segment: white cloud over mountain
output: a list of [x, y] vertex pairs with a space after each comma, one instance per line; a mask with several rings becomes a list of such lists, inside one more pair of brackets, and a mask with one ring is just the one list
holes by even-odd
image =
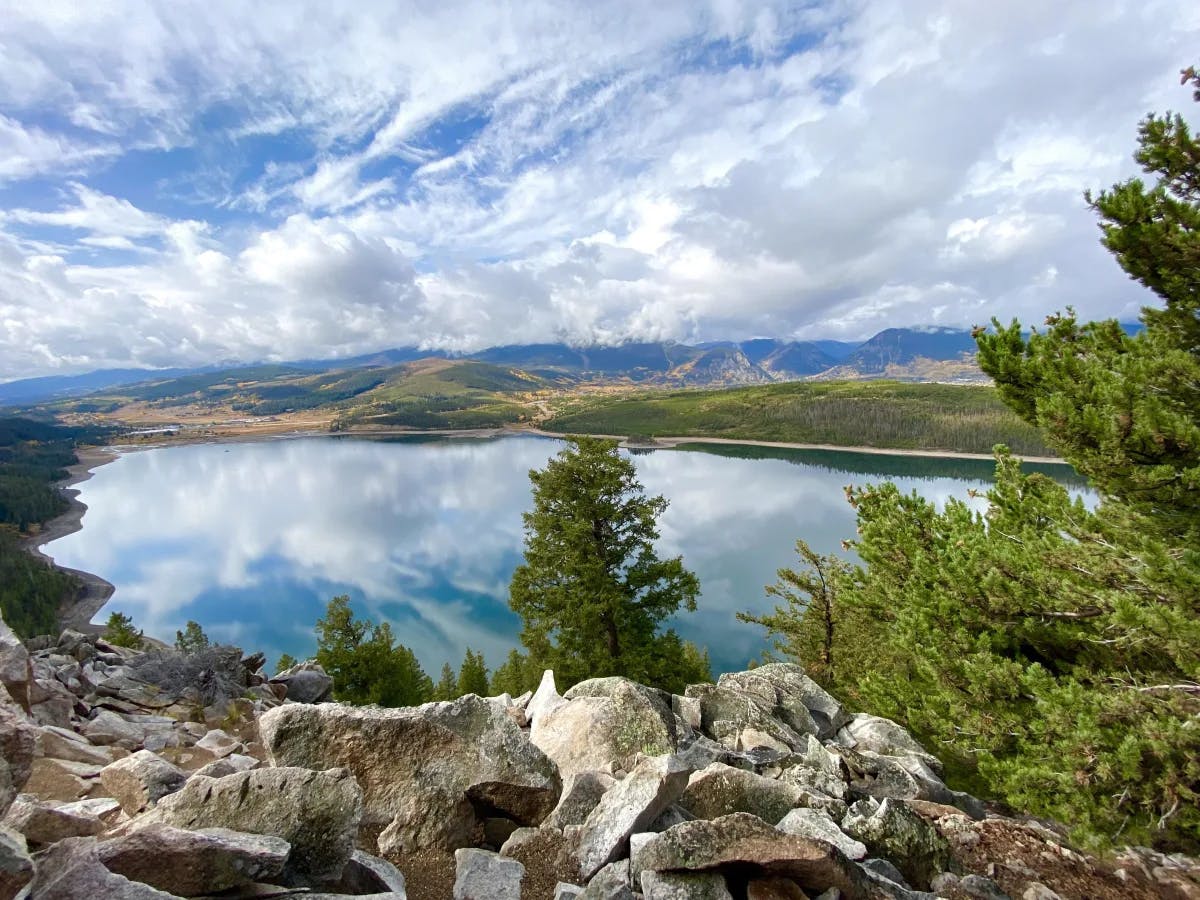
[[461, 349], [535, 340], [707, 339], [756, 335], [862, 337], [889, 325], [979, 323], [993, 315], [1035, 322], [1071, 303], [1084, 315], [1132, 317], [1148, 298], [1107, 258], [1081, 193], [1131, 175], [1136, 121], [1151, 110], [1193, 110], [1176, 74], [1200, 46], [1200, 9], [1185, 0], [984, 3], [971, 0], [834, 0], [828, 3], [662, 3], [182, 3], [7, 4], [0, 26], [0, 379], [115, 365], [158, 365], [339, 355], [410, 344]]

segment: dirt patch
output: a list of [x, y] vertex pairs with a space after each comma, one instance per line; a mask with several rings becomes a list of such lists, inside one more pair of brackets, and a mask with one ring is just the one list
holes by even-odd
[[[1157, 900], [1164, 895], [1159, 888], [1148, 884], [1128, 870], [1120, 871], [1110, 862], [1085, 855], [1070, 847], [1052, 832], [1035, 824], [1001, 819], [967, 823], [961, 815], [940, 818], [935, 824], [950, 842], [955, 858], [966, 872], [990, 877], [1011, 897], [1020, 898], [1032, 884], [1038, 883], [1052, 890], [1065, 900]], [[948, 895], [957, 900], [968, 896], [956, 890]]]

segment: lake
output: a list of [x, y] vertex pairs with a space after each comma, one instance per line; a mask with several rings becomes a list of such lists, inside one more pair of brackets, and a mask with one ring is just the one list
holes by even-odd
[[[301, 659], [315, 652], [314, 624], [332, 595], [348, 594], [358, 615], [388, 621], [435, 679], [447, 659], [457, 666], [467, 646], [481, 651], [493, 667], [518, 643], [519, 620], [507, 607], [507, 585], [522, 551], [522, 513], [532, 505], [527, 470], [543, 466], [563, 444], [529, 435], [487, 439], [317, 437], [233, 444], [200, 444], [126, 452], [79, 486], [87, 510], [81, 530], [44, 548], [58, 563], [98, 574], [116, 585], [115, 593], [97, 620], [116, 610], [128, 613], [145, 633], [168, 640], [192, 618], [212, 639], [267, 653], [271, 661], [285, 651]], [[794, 542], [802, 536], [820, 552], [832, 552], [854, 534], [854, 515], [844, 499], [843, 486], [888, 480], [940, 502], [987, 486], [992, 462], [769, 448], [691, 445], [696, 448], [635, 452], [632, 457], [648, 493], [666, 495], [671, 505], [660, 521], [662, 555], [680, 555], [702, 582], [698, 610], [672, 622], [681, 635], [709, 648], [716, 672], [740, 669], [767, 646], [762, 629], [736, 621], [736, 611], [766, 612], [774, 605], [763, 593], [778, 568], [795, 563]], [[1074, 480], [1068, 466], [1048, 466], [1043, 469], [1063, 481]]]

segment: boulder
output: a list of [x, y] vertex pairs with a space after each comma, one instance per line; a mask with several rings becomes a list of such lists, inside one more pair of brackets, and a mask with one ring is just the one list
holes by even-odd
[[775, 701], [773, 711], [776, 717], [797, 731], [811, 733], [810, 722], [816, 725], [816, 734], [823, 739], [833, 736], [841, 727], [850, 721], [850, 716], [838, 701], [806, 675], [802, 667], [794, 664], [771, 663], [749, 671], [722, 675], [717, 684], [762, 696], [773, 688]]
[[28, 780], [32, 771], [36, 742], [36, 731], [21, 711], [0, 705], [0, 816], [4, 813]]
[[261, 761], [253, 757], [238, 753], [233, 753], [221, 759], [208, 763], [195, 771], [194, 775], [218, 778], [258, 768], [262, 765]]
[[207, 751], [218, 759], [226, 757], [244, 749], [242, 743], [222, 730], [218, 729], [212, 729], [196, 742], [194, 746]]
[[646, 900], [733, 900], [733, 896], [726, 885], [725, 880], [719, 873], [693, 873], [657, 872], [652, 870], [644, 873], [641, 880], [642, 891]]
[[583, 682], [571, 689], [565, 701], [541, 710], [533, 722], [529, 739], [556, 763], [563, 777], [587, 770], [630, 770], [638, 755], [657, 756], [674, 752], [678, 742], [674, 715], [669, 705], [649, 689], [623, 678], [605, 678]]
[[322, 703], [332, 700], [333, 680], [321, 665], [313, 661], [304, 661], [277, 674], [268, 682], [273, 685], [283, 685], [286, 689], [286, 700], [299, 703]]
[[789, 812], [776, 826], [782, 833], [822, 840], [835, 846], [851, 860], [862, 860], [868, 855], [866, 846], [846, 835], [828, 813], [823, 810], [806, 808], [797, 808]]
[[830, 844], [810, 838], [784, 834], [757, 817], [744, 813], [736, 813], [714, 820], [698, 820], [678, 825], [654, 837], [639, 852], [637, 864], [643, 871], [703, 871], [731, 869], [752, 875], [781, 876], [795, 880], [804, 888], [818, 892], [834, 886], [848, 900], [882, 897], [856, 865]]
[[29, 843], [40, 845], [55, 843], [65, 838], [95, 835], [105, 830], [106, 825], [98, 816], [79, 808], [61, 808], [51, 803], [46, 803], [29, 794], [21, 794], [16, 798], [3, 818], [3, 825], [22, 834]]
[[678, 804], [695, 818], [713, 819], [736, 812], [750, 813], [769, 822], [778, 822], [800, 802], [800, 790], [792, 785], [716, 762], [693, 774]]
[[607, 791], [579, 829], [577, 853], [581, 872], [586, 880], [592, 877], [599, 869], [619, 856], [626, 847], [631, 834], [643, 831], [684, 793], [691, 770], [673, 756], [665, 756], [643, 760], [624, 778]]
[[82, 733], [91, 743], [101, 745], [115, 745], [130, 750], [140, 749], [145, 739], [145, 733], [142, 728], [108, 709], [95, 709], [91, 719], [82, 725]]
[[498, 705], [471, 694], [457, 700], [401, 709], [360, 708], [329, 704], [316, 705], [286, 704], [269, 711], [258, 721], [263, 741], [272, 764], [310, 768], [345, 766], [355, 775], [364, 792], [363, 826], [385, 826], [379, 838], [379, 849], [386, 854], [424, 849], [452, 849], [472, 843], [484, 817], [502, 815], [521, 825], [538, 825], [557, 804], [562, 785], [555, 764], [534, 746]]
[[525, 867], [516, 860], [500, 856], [488, 851], [471, 848], [463, 848], [455, 851], [456, 875], [453, 890], [453, 900], [521, 900], [521, 883], [525, 874]]
[[557, 693], [553, 670], [546, 670], [537, 689], [529, 699], [524, 708], [528, 723], [533, 724], [539, 716], [565, 702], [564, 698]]
[[885, 718], [860, 713], [855, 715], [837, 733], [837, 741], [839, 745], [852, 749], [866, 750], [885, 756], [916, 756], [923, 760], [938, 773], [943, 769], [940, 761], [926, 750], [903, 728], [893, 721]]
[[343, 894], [356, 896], [380, 893], [388, 894], [395, 900], [405, 900], [406, 894], [405, 878], [401, 872], [391, 863], [360, 850], [355, 850], [344, 869], [340, 880], [331, 886], [331, 890]]
[[565, 778], [559, 802], [543, 822], [542, 826], [562, 829], [569, 825], [581, 825], [599, 802], [603, 795], [616, 781], [610, 776], [601, 772], [581, 771]]
[[903, 804], [887, 799], [880, 802], [869, 799], [854, 803], [842, 823], [842, 831], [862, 843], [873, 856], [882, 857], [895, 865], [911, 885], [922, 890], [927, 890], [933, 877], [951, 867], [951, 856], [948, 843], [931, 824]]
[[100, 771], [100, 782], [106, 792], [120, 803], [123, 810], [132, 816], [152, 806], [162, 798], [182, 788], [188, 777], [186, 773], [158, 755], [148, 750], [141, 750], [131, 755], [113, 762]]
[[24, 838], [19, 834], [0, 826], [0, 900], [13, 900], [34, 877], [34, 863], [28, 852]]
[[95, 837], [69, 838], [54, 845], [37, 860], [36, 875], [30, 887], [30, 896], [42, 900], [78, 900], [82, 898], [110, 898], [114, 900], [176, 900], [173, 895], [112, 872], [101, 862]]
[[897, 757], [883, 756], [870, 751], [839, 748], [839, 752], [846, 764], [849, 774], [848, 784], [853, 789], [874, 799], [923, 800], [957, 807], [976, 819], [983, 819], [985, 811], [980, 801], [968, 794], [950, 790], [932, 769], [917, 756]]
[[99, 845], [98, 858], [110, 871], [177, 896], [190, 897], [222, 891], [257, 881], [269, 881], [281, 874], [290, 851], [287, 841], [271, 836], [244, 833], [218, 828], [190, 831], [166, 825], [154, 825]]
[[14, 703], [27, 713], [31, 709], [30, 686], [33, 679], [33, 673], [29, 654], [25, 646], [4, 620], [0, 616], [0, 683]]
[[94, 746], [87, 739], [72, 731], [57, 726], [43, 726], [36, 731], [36, 756], [55, 758], [104, 766], [114, 761], [116, 754], [112, 748]]
[[351, 856], [362, 812], [362, 793], [351, 774], [345, 768], [320, 771], [289, 767], [259, 769], [217, 779], [192, 776], [180, 791], [161, 798], [156, 808], [133, 822], [136, 827], [145, 827], [159, 822], [185, 829], [221, 828], [281, 838], [292, 846], [282, 876], [286, 884], [308, 888], [337, 880]]
[[[686, 690], [686, 696], [699, 702], [701, 714], [701, 727], [704, 734], [729, 750], [740, 751], [761, 747], [782, 751], [796, 750], [803, 743], [803, 734], [775, 718], [765, 693], [768, 686], [764, 681], [762, 693], [747, 693], [734, 684], [716, 685], [712, 684], [690, 685]], [[816, 730], [815, 722], [811, 727]]]
[[593, 876], [579, 896], [579, 900], [635, 900], [632, 888], [630, 864], [629, 860], [618, 860], [605, 865]]

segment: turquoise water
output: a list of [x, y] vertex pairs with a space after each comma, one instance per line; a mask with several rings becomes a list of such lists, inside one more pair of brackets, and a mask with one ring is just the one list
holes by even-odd
[[[411, 439], [311, 438], [262, 442], [181, 446], [126, 453], [79, 486], [88, 509], [81, 530], [45, 548], [60, 564], [100, 574], [117, 587], [98, 621], [115, 609], [129, 614], [146, 633], [170, 640], [189, 618], [199, 622], [210, 638], [265, 652], [273, 659], [285, 651], [301, 659], [315, 651], [314, 624], [332, 595], [348, 593], [358, 614], [390, 621], [399, 640], [413, 648], [427, 671], [436, 676], [444, 661], [458, 662], [469, 645], [495, 666], [517, 642], [519, 621], [506, 606], [507, 585], [522, 550], [522, 512], [530, 506], [528, 470], [542, 465], [562, 447], [556, 440], [516, 436], [493, 439]], [[772, 605], [763, 592], [778, 568], [794, 564], [794, 541], [801, 536], [821, 552], [834, 552], [855, 530], [842, 487], [887, 479], [940, 501], [986, 486], [992, 463], [823, 451], [790, 451], [724, 447], [640, 452], [632, 455], [647, 491], [667, 496], [671, 506], [661, 520], [660, 552], [681, 555], [702, 581], [699, 610], [672, 623], [682, 635], [709, 648], [717, 671], [741, 668], [765, 647], [762, 629], [736, 621], [737, 611], [766, 612]], [[1052, 466], [1055, 476], [1069, 481], [1071, 469]]]

